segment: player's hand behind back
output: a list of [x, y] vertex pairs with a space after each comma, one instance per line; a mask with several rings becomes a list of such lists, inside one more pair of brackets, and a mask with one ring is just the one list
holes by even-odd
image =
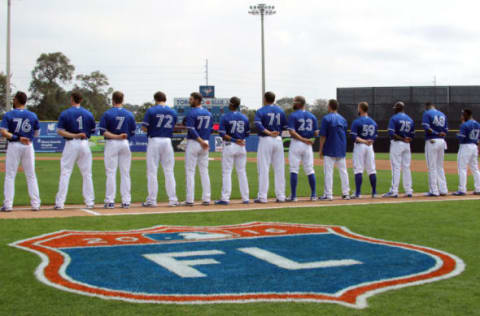
[[236, 144], [241, 146], [245, 146], [246, 144], [245, 140], [241, 139], [237, 139], [236, 142]]
[[209, 148], [209, 143], [205, 141], [201, 142], [200, 144], [203, 150], [208, 150]]
[[20, 137], [19, 140], [23, 145], [29, 145], [30, 143], [30, 139], [25, 137]]
[[87, 138], [85, 133], [79, 133], [75, 135], [78, 137], [76, 138], [81, 139], [86, 139]]
[[129, 136], [125, 133], [121, 133], [123, 134], [120, 134], [121, 139], [127, 139], [128, 137]]

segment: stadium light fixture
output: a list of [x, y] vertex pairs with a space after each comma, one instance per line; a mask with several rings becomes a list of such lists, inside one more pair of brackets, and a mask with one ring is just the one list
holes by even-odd
[[265, 93], [265, 54], [264, 31], [264, 17], [267, 15], [272, 15], [276, 14], [275, 7], [271, 5], [261, 4], [257, 4], [259, 5], [254, 5], [250, 6], [249, 14], [254, 15], [259, 15], [261, 18], [261, 53], [262, 75], [262, 101]]

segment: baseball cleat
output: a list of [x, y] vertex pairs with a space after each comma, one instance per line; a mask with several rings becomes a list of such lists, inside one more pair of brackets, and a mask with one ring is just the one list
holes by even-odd
[[156, 207], [156, 205], [150, 202], [143, 202], [142, 205], [142, 207]]
[[130, 204], [128, 203], [122, 203], [121, 206], [123, 209], [127, 209], [130, 208]]
[[59, 206], [55, 205], [53, 209], [56, 210], [64, 210], [64, 207], [63, 206]]
[[182, 206], [186, 206], [193, 207], [194, 205], [194, 203], [193, 202], [189, 202], [185, 201], [186, 202], [182, 202], [181, 205]]
[[332, 196], [324, 196], [326, 195], [322, 196], [318, 199], [320, 200], [325, 201], [331, 201], [333, 200]]
[[480, 192], [473, 192], [473, 195], [480, 195]]
[[251, 202], [249, 200], [246, 200], [242, 201], [242, 204], [248, 204]]
[[0, 210], [2, 212], [11, 212], [12, 210], [12, 208], [8, 208], [4, 206], [2, 206], [2, 208]]
[[403, 197], [408, 198], [412, 198], [413, 196], [413, 194], [411, 193], [407, 194]]
[[430, 192], [429, 192], [424, 195], [427, 197], [439, 197], [439, 195], [434, 194]]
[[440, 193], [440, 196], [447, 196], [448, 195], [448, 191], [447, 193]]
[[398, 194], [394, 194], [393, 192], [388, 192], [384, 194], [383, 197], [386, 198], [398, 198]]
[[375, 193], [374, 192], [371, 196], [372, 199], [378, 198], [378, 195]]
[[342, 199], [345, 200], [350, 200], [351, 199], [350, 195], [342, 195]]
[[229, 202], [227, 201], [221, 200], [217, 200], [216, 202], [215, 200], [215, 205], [229, 205]]
[[40, 211], [40, 207], [32, 207], [32, 211], [36, 212], [39, 211]]
[[317, 201], [318, 199], [319, 198], [315, 195], [310, 197], [310, 201]]
[[453, 193], [452, 194], [452, 195], [457, 196], [464, 196], [467, 194], [465, 192], [457, 191]]
[[93, 204], [89, 205], [85, 205], [87, 206], [84, 208], [89, 209], [94, 209], [95, 207], [95, 205]]
[[210, 201], [202, 201], [202, 206], [209, 206], [210, 205]]
[[289, 202], [296, 202], [299, 200], [295, 197], [287, 197], [286, 201]]
[[353, 195], [349, 197], [351, 198], [349, 199], [360, 199], [360, 195]]
[[261, 204], [266, 204], [267, 202], [268, 201], [264, 201], [259, 199], [255, 199], [254, 202], [254, 203]]
[[113, 203], [105, 203], [104, 206], [105, 209], [113, 209], [115, 208], [115, 204]]
[[276, 199], [276, 203], [284, 203], [287, 201], [285, 200]]
[[180, 203], [177, 201], [172, 201], [168, 203], [168, 206], [171, 207], [175, 207], [180, 206]]

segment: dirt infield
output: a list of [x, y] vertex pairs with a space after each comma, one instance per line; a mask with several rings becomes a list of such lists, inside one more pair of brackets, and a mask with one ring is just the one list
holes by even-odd
[[[411, 160], [411, 168], [412, 172], [427, 172], [426, 162], [422, 160]], [[444, 169], [446, 174], [457, 174], [457, 161], [444, 161]], [[390, 160], [376, 160], [376, 166], [377, 170], [390, 170]], [[62, 158], [58, 157], [36, 157], [36, 161], [58, 161]], [[316, 166], [323, 166], [323, 160], [316, 158], [315, 163]], [[147, 159], [144, 157], [132, 157], [132, 160], [137, 161], [143, 161]], [[104, 158], [102, 156], [93, 157], [93, 160], [99, 161], [103, 161]], [[253, 163], [257, 162], [257, 158], [248, 158], [247, 161]], [[0, 172], [5, 172], [4, 163], [0, 163]], [[352, 160], [347, 158], [347, 164], [350, 169], [352, 166]], [[175, 157], [175, 159], [179, 161], [183, 161], [186, 157]], [[209, 158], [216, 161], [220, 161], [221, 157]], [[0, 161], [4, 161], [6, 157], [0, 157]], [[286, 164], [288, 164], [288, 159], [286, 159]]]
[[265, 204], [256, 204], [252, 203], [247, 205], [242, 204], [240, 200], [232, 201], [230, 205], [222, 206], [213, 205], [205, 206], [198, 204], [192, 207], [168, 207], [167, 203], [162, 203], [154, 208], [146, 208], [141, 206], [141, 203], [134, 203], [130, 209], [104, 209], [102, 204], [97, 204], [95, 209], [85, 209], [80, 205], [74, 205], [68, 206], [63, 210], [53, 210], [53, 206], [43, 206], [40, 211], [34, 212], [26, 207], [16, 207], [13, 212], [4, 213], [0, 213], [0, 219], [20, 219], [43, 218], [61, 218], [83, 216], [109, 216], [132, 215], [160, 214], [195, 213], [215, 212], [246, 211], [284, 209], [288, 208], [297, 209], [295, 208], [317, 207], [319, 208], [333, 206], [343, 206], [381, 204], [395, 204], [417, 202], [461, 201], [468, 200], [480, 200], [480, 196], [476, 196], [472, 195], [460, 197], [453, 196], [437, 197], [426, 197], [422, 194], [415, 194], [413, 198], [404, 198], [402, 197], [394, 199], [378, 198], [373, 199], [369, 197], [365, 196], [360, 199], [350, 200], [344, 200], [337, 198], [332, 201], [310, 201], [306, 198], [302, 199], [295, 203], [276, 203], [272, 200]]

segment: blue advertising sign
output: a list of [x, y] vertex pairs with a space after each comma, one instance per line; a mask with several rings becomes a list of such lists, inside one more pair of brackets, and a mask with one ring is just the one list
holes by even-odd
[[205, 98], [215, 98], [215, 86], [200, 86], [199, 89], [200, 94]]

